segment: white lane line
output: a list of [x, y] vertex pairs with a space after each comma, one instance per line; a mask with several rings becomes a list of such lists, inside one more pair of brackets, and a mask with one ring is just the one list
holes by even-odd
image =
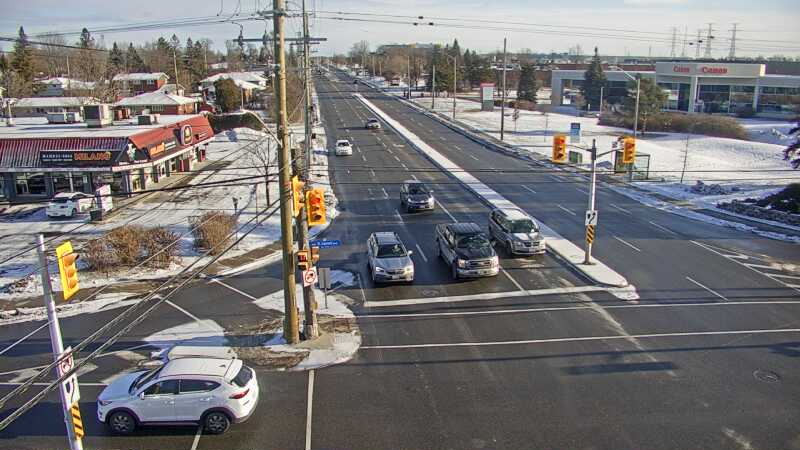
[[392, 151], [393, 150], [387, 147], [387, 150], [389, 153], [394, 155], [394, 152]]
[[784, 274], [764, 274], [771, 277], [773, 277], [786, 278], [796, 280], [800, 280], [800, 276]]
[[416, 248], [418, 251], [420, 255], [427, 264], [428, 260], [428, 259], [422, 249], [419, 245], [420, 244], [415, 244]]
[[370, 173], [372, 177], [376, 177], [376, 175], [373, 169], [370, 169]]
[[311, 442], [312, 420], [313, 398], [314, 387], [315, 369], [309, 370], [308, 389], [308, 393], [306, 426], [305, 445], [305, 450], [311, 450]]
[[212, 279], [213, 282], [215, 282], [219, 284], [252, 300], [257, 300], [257, 298], [238, 289], [232, 286], [217, 279]]
[[360, 155], [363, 161], [365, 162], [367, 161], [363, 153], [360, 154], [362, 155]]
[[386, 199], [390, 198], [389, 197], [389, 195], [385, 189], [386, 188], [381, 188], [382, 191]]
[[561, 177], [554, 175], [548, 175], [552, 180], [560, 182], [561, 181], [562, 181]]
[[[774, 281], [791, 289], [797, 290], [800, 293], [800, 289], [797, 285], [785, 283], [779, 279], [772, 278], [769, 274], [766, 274], [752, 267], [746, 263], [741, 262], [736, 259], [743, 259], [730, 255], [726, 255], [716, 250], [711, 245], [703, 244], [693, 240], [690, 240], [690, 242], [707, 250], [716, 254], [724, 257], [755, 272], [767, 277]], [[744, 255], [739, 255], [744, 257], [744, 259], [748, 257]]]
[[589, 192], [585, 190], [578, 187], [575, 187], [576, 190], [583, 194], [588, 195], [589, 195]]
[[441, 202], [437, 202], [440, 207], [448, 216], [453, 222], [457, 222], [457, 221], [454, 217]]
[[631, 212], [613, 203], [609, 203], [609, 207], [610, 206], [626, 214], [632, 214]]
[[522, 188], [525, 189], [530, 192], [534, 194], [537, 194], [537, 192], [531, 188], [527, 186], [523, 185], [522, 184]]
[[408, 171], [408, 167], [403, 163], [401, 163], [401, 165], [404, 169], [404, 170]]
[[728, 299], [717, 292], [713, 290], [693, 279], [687, 276], [685, 278], [689, 281], [695, 284], [705, 290], [711, 293], [725, 301], [729, 301]]
[[446, 138], [442, 136], [442, 137], [439, 138], [443, 141], [447, 141], [447, 139]]
[[440, 303], [459, 302], [502, 299], [515, 297], [536, 296], [570, 294], [591, 292], [610, 291], [614, 288], [607, 288], [596, 286], [580, 286], [576, 287], [550, 288], [535, 290], [528, 290], [473, 294], [458, 296], [413, 298], [407, 299], [382, 301], [367, 301], [364, 306], [373, 307], [389, 307]]
[[477, 161], [479, 161], [479, 158], [478, 158], [471, 154], [468, 155], [473, 159]]
[[751, 335], [800, 333], [800, 328], [788, 328], [786, 329], [765, 329], [743, 330], [665, 333], [630, 335], [593, 336], [560, 338], [507, 341], [472, 342], [439, 343], [419, 344], [362, 346], [360, 350], [376, 350], [430, 348], [457, 347], [471, 347], [517, 345], [525, 345], [555, 343], [595, 341], [666, 338], [711, 336]]
[[648, 221], [648, 223], [649, 223], [657, 228], [661, 229], [661, 230], [674, 235], [678, 235], [679, 234], [663, 226], [652, 221]]
[[[597, 307], [593, 305], [585, 306], [549, 307], [494, 310], [423, 313], [399, 313], [371, 314], [357, 315], [358, 318], [385, 319], [423, 317], [448, 317], [482, 315], [495, 315], [525, 313], [550, 312], [584, 310], [591, 310]], [[730, 302], [707, 302], [685, 303], [653, 304], [641, 304], [609, 305], [603, 306], [603, 309], [624, 309], [657, 308], [700, 307], [733, 306], [774, 305], [776, 304], [800, 306], [800, 301], [745, 301], [741, 302], [734, 301]], [[583, 303], [594, 303], [590, 300]]]
[[167, 300], [164, 302], [168, 304], [171, 306], [199, 323], [202, 320], [197, 317], [178, 305], [169, 300]]
[[780, 270], [772, 266], [748, 263], [744, 263], [744, 265], [750, 268], [762, 269], [767, 270]]
[[461, 150], [462, 150], [459, 146], [455, 145], [453, 145], [453, 148], [460, 151]]
[[578, 215], [574, 212], [560, 205], [556, 205], [557, 207], [570, 214], [574, 216]]
[[400, 224], [404, 224], [404, 220], [403, 220], [402, 216], [399, 211], [395, 210], [394, 213], [395, 216]]
[[411, 175], [413, 179], [419, 181], [416, 175], [414, 174]]
[[501, 268], [502, 273], [510, 280], [511, 280], [513, 284], [517, 287], [519, 291], [524, 291], [526, 290], [503, 268]]
[[641, 252], [641, 250], [632, 244], [616, 236], [612, 235], [613, 238], [627, 246], [638, 252]]
[[395, 158], [398, 162], [402, 162], [401, 161], [398, 156], [394, 155], [394, 160]]
[[200, 438], [202, 434], [203, 425], [199, 425], [197, 431], [195, 435], [191, 449], [192, 450], [196, 450], [199, 443]]

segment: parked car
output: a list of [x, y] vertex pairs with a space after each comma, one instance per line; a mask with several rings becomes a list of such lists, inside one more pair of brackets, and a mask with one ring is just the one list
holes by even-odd
[[365, 124], [365, 128], [369, 130], [376, 129], [381, 129], [381, 125], [377, 118], [371, 118], [367, 120]]
[[435, 202], [432, 191], [427, 188], [424, 183], [416, 180], [407, 180], [403, 182], [400, 191], [400, 197], [401, 205], [405, 208], [407, 212], [427, 210], [434, 210], [435, 206]]
[[51, 218], [56, 217], [73, 217], [77, 214], [88, 212], [92, 207], [94, 203], [94, 197], [88, 194], [77, 192], [64, 192], [56, 194], [51, 200], [46, 208], [46, 215]]
[[523, 211], [516, 208], [498, 208], [490, 211], [489, 226], [489, 233], [492, 239], [503, 246], [509, 256], [517, 254], [529, 255], [545, 253], [546, 249], [546, 243], [535, 220]]
[[436, 237], [438, 254], [451, 268], [452, 278], [456, 280], [463, 277], [481, 277], [496, 276], [500, 270], [499, 259], [486, 233], [475, 223], [448, 223], [436, 225]]
[[407, 250], [397, 234], [393, 232], [376, 232], [371, 234], [367, 242], [368, 266], [373, 282], [414, 282], [414, 264], [410, 256], [414, 253]]
[[347, 140], [337, 140], [336, 144], [335, 153], [338, 156], [351, 156], [353, 153], [353, 149], [351, 143]]
[[106, 424], [112, 432], [119, 434], [131, 434], [139, 425], [192, 424], [202, 424], [208, 433], [219, 434], [226, 432], [232, 422], [243, 422], [252, 415], [258, 402], [259, 389], [255, 373], [252, 369], [244, 365], [240, 359], [230, 359], [198, 357], [172, 359], [162, 366], [148, 371], [139, 371], [122, 375], [113, 380], [100, 394], [97, 401], [97, 416], [99, 421]]

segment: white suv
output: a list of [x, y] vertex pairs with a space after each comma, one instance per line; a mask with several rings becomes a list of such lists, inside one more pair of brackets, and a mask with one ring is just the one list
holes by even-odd
[[112, 432], [120, 434], [130, 434], [140, 425], [183, 424], [203, 424], [206, 432], [213, 434], [221, 434], [228, 430], [231, 422], [244, 422], [254, 412], [259, 396], [259, 387], [253, 370], [243, 364], [241, 360], [203, 357], [187, 357], [171, 360], [159, 368], [122, 375], [110, 383], [100, 394], [97, 401], [99, 422], [106, 423]]
[[336, 142], [335, 153], [336, 156], [349, 156], [353, 154], [353, 149], [351, 143], [347, 140], [339, 140]]
[[73, 217], [77, 214], [81, 213], [85, 213], [90, 210], [94, 202], [94, 197], [88, 194], [77, 192], [62, 192], [55, 195], [48, 204], [46, 208], [46, 214], [49, 218], [60, 216], [69, 217]]

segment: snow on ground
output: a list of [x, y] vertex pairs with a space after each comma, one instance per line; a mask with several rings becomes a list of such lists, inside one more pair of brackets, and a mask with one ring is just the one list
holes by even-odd
[[[70, 303], [57, 305], [57, 314], [60, 319], [80, 315], [92, 313], [130, 306], [140, 301], [140, 298], [132, 298], [138, 295], [134, 293], [117, 292], [113, 293], [100, 293], [95, 300], [91, 302]], [[9, 324], [34, 321], [46, 320], [46, 312], [43, 306], [41, 307], [19, 308], [18, 307], [14, 315], [8, 314], [0, 315], [0, 326]]]

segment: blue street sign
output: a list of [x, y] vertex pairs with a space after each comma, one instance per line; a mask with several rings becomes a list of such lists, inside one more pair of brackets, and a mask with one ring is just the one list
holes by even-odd
[[330, 248], [337, 247], [341, 245], [341, 240], [313, 240], [309, 242], [310, 247], [326, 248]]

